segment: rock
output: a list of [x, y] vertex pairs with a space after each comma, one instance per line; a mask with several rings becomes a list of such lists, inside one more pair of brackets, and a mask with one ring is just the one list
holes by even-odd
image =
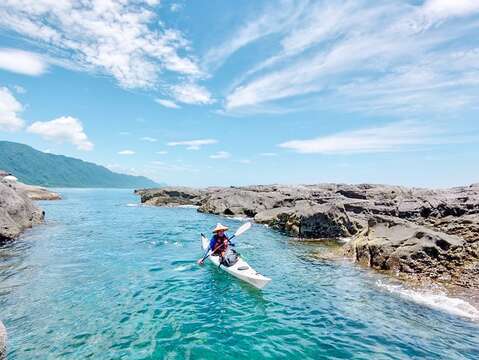
[[45, 188], [41, 187], [24, 184], [20, 182], [16, 182], [16, 183], [11, 185], [18, 191], [24, 192], [30, 199], [35, 201], [38, 200], [60, 200], [61, 198], [60, 194], [51, 191]]
[[0, 360], [5, 360], [7, 355], [7, 333], [6, 329], [3, 324], [1, 320], [0, 322]]
[[0, 242], [16, 238], [24, 230], [31, 227], [35, 224], [41, 223], [43, 221], [44, 215], [43, 211], [34, 205], [25, 192], [9, 186], [2, 182], [0, 182]]
[[293, 236], [306, 239], [355, 237], [345, 248], [344, 252], [359, 262], [380, 270], [392, 270], [408, 274], [417, 274], [437, 279], [449, 279], [452, 283], [479, 288], [479, 265], [477, 261], [479, 254], [479, 184], [438, 190], [369, 184], [350, 185], [346, 184], [318, 184], [293, 186], [267, 185], [197, 189], [176, 187], [138, 190], [142, 203], [163, 206], [186, 204], [199, 206], [198, 211], [220, 215], [236, 215], [252, 217], [256, 221]]
[[366, 229], [352, 239], [345, 249], [354, 257], [357, 262], [379, 270], [390, 270], [412, 274], [419, 274], [434, 278], [440, 278], [449, 277], [465, 265], [471, 258], [466, 241], [458, 236], [449, 235], [393, 217], [381, 216], [375, 216], [370, 218]]
[[331, 238], [348, 237], [354, 234], [358, 231], [358, 224], [351, 221], [343, 206], [328, 204], [312, 205], [307, 202], [297, 202], [294, 208], [280, 208], [268, 210], [258, 213], [254, 218], [256, 222], [266, 224], [273, 228], [283, 231], [290, 235], [302, 238]]
[[141, 202], [148, 205], [161, 206], [184, 205], [198, 205], [201, 198], [205, 195], [205, 191], [186, 187], [165, 187], [157, 189], [145, 189], [135, 190], [135, 193], [141, 197]]

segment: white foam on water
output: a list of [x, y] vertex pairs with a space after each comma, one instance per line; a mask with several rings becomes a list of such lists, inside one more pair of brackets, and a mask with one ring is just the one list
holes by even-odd
[[234, 220], [242, 222], [246, 222], [251, 220], [252, 219], [244, 216], [229, 216], [228, 218], [232, 220]]
[[401, 285], [391, 284], [385, 283], [379, 280], [375, 283], [378, 287], [384, 289], [393, 294], [395, 294], [407, 300], [412, 301], [418, 304], [442, 311], [457, 316], [466, 318], [477, 321], [479, 320], [479, 310], [477, 309], [466, 301], [462, 299], [447, 296], [446, 293], [437, 289], [433, 290], [429, 289], [425, 289], [417, 290], [405, 287]]
[[125, 205], [128, 207], [137, 207], [141, 205], [134, 203], [133, 203], [129, 203]]
[[344, 244], [345, 244], [349, 243], [352, 239], [352, 237], [342, 237], [337, 240], [341, 243]]
[[194, 205], [179, 205], [176, 207], [181, 208], [189, 208], [196, 209], [200, 206]]

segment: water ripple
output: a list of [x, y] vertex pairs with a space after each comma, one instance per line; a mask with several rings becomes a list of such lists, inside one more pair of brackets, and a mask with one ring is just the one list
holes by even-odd
[[[137, 200], [130, 192], [114, 190], [66, 191], [63, 201], [42, 203], [48, 215], [47, 224], [30, 231], [20, 240], [0, 247], [0, 298], [1, 316], [10, 334], [9, 359], [339, 359], [395, 359], [416, 358], [439, 359], [475, 359], [479, 345], [479, 328], [477, 324], [423, 304], [417, 304], [411, 298], [378, 286], [378, 280], [386, 284], [384, 278], [346, 262], [322, 261], [313, 256], [319, 249], [313, 244], [296, 243], [261, 226], [254, 226], [237, 241], [239, 251], [255, 269], [271, 277], [274, 281], [262, 292], [210, 266], [197, 266], [195, 262], [201, 255], [198, 232], [205, 232], [219, 220], [215, 217], [198, 213], [193, 209], [132, 206]], [[220, 219], [233, 229], [240, 224], [236, 219]], [[438, 298], [433, 303], [445, 304], [448, 299]]]

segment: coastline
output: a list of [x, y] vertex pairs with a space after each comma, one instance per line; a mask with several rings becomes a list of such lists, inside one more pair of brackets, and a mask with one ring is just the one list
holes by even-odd
[[167, 187], [156, 189], [137, 189], [135, 194], [140, 196], [142, 204], [157, 206], [196, 206], [198, 211], [231, 217], [247, 217], [294, 238], [315, 240], [349, 238], [333, 256], [347, 257], [364, 266], [413, 282], [431, 281], [451, 288], [462, 288], [474, 291], [479, 289], [479, 184], [438, 190], [397, 186], [365, 184], [356, 185], [338, 184], [319, 184], [294, 186], [272, 185], [198, 188], [178, 187]]
[[57, 200], [61, 199], [60, 194], [51, 191], [45, 188], [23, 184], [10, 175], [6, 177], [0, 178], [0, 242], [12, 240], [18, 237], [25, 230], [43, 222], [45, 215], [44, 211], [35, 204], [34, 201], [41, 200]]

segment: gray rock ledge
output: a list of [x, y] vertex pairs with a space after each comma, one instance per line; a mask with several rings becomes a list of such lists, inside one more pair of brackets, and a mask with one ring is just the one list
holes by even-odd
[[245, 216], [294, 237], [310, 239], [339, 238], [352, 238], [343, 250], [344, 254], [367, 266], [377, 269], [432, 278], [466, 287], [479, 289], [479, 184], [445, 189], [430, 189], [370, 184], [349, 185], [345, 184], [318, 184], [293, 186], [275, 185], [265, 185], [234, 187], [214, 187], [198, 189], [183, 187], [167, 187], [155, 189], [141, 189], [134, 192], [141, 197], [141, 203], [158, 206], [196, 205], [199, 212], [230, 216]]

